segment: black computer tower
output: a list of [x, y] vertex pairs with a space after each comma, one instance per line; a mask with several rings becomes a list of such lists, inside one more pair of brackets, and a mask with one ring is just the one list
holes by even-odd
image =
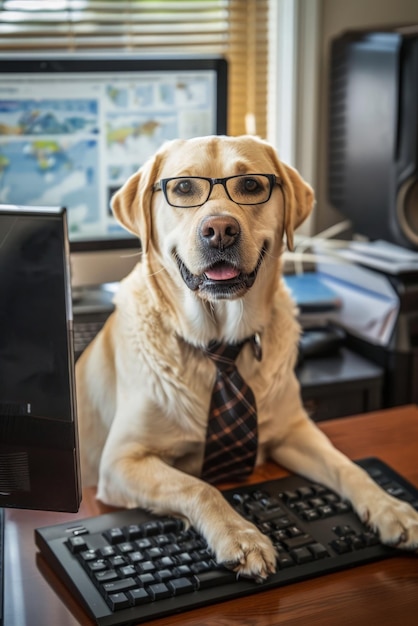
[[373, 240], [380, 239], [413, 249], [418, 249], [418, 26], [390, 31], [383, 30], [347, 32], [335, 38], [331, 44], [329, 95], [330, 99], [328, 136], [329, 142], [328, 185], [329, 199], [333, 206], [351, 220], [354, 232], [364, 235]]

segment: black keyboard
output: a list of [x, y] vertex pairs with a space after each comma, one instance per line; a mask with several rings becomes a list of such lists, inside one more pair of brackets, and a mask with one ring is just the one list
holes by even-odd
[[90, 313], [74, 316], [74, 330], [73, 334], [74, 338], [74, 346], [75, 360], [81, 355], [84, 350], [95, 337], [104, 325], [109, 315], [109, 312], [93, 312], [95, 313]]
[[[377, 536], [362, 524], [349, 505], [327, 488], [294, 475], [225, 491], [224, 496], [240, 514], [254, 522], [273, 542], [277, 550], [277, 572], [261, 584], [241, 578], [215, 562], [204, 540], [193, 528], [186, 530], [180, 520], [153, 516], [140, 509], [123, 510], [80, 521], [38, 529], [35, 533], [37, 545], [46, 560], [99, 625], [108, 626], [137, 623], [273, 588], [395, 555], [400, 551], [381, 545]], [[407, 501], [418, 511], [418, 490], [381, 461], [374, 458], [359, 461], [377, 483], [391, 494]]]

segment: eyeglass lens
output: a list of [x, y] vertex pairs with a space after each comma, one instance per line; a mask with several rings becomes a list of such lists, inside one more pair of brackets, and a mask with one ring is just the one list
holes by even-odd
[[[225, 179], [221, 179], [231, 200], [239, 204], [257, 204], [267, 201], [270, 195], [271, 189], [271, 182], [268, 176], [262, 175], [240, 175]], [[211, 190], [212, 185], [210, 180], [202, 178], [191, 178], [184, 177], [168, 180], [166, 186], [167, 199], [170, 204], [180, 207], [188, 207], [197, 206], [204, 203], [208, 200]]]

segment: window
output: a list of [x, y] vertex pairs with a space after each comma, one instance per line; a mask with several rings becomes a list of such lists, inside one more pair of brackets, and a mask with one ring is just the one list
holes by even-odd
[[266, 138], [267, 132], [268, 23], [268, 0], [27, 0], [0, 0], [0, 52], [21, 52], [63, 50], [75, 52], [113, 51], [155, 55], [167, 54], [195, 56], [201, 54], [224, 55], [229, 63], [229, 87], [228, 134], [235, 135], [250, 132]]

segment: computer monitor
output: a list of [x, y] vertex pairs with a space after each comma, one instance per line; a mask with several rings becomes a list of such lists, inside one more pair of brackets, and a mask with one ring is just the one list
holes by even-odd
[[57, 54], [33, 55], [0, 55], [0, 203], [23, 205], [66, 206], [68, 213], [73, 288], [95, 285], [121, 280], [139, 259], [140, 243], [114, 220], [110, 207], [110, 197], [166, 140], [213, 134], [225, 134], [227, 129], [227, 65], [225, 59], [204, 57], [154, 58], [112, 54], [80, 55]]
[[0, 507], [29, 508], [77, 512], [81, 497], [72, 333], [72, 313], [67, 226], [65, 209], [0, 205], [0, 491]]

